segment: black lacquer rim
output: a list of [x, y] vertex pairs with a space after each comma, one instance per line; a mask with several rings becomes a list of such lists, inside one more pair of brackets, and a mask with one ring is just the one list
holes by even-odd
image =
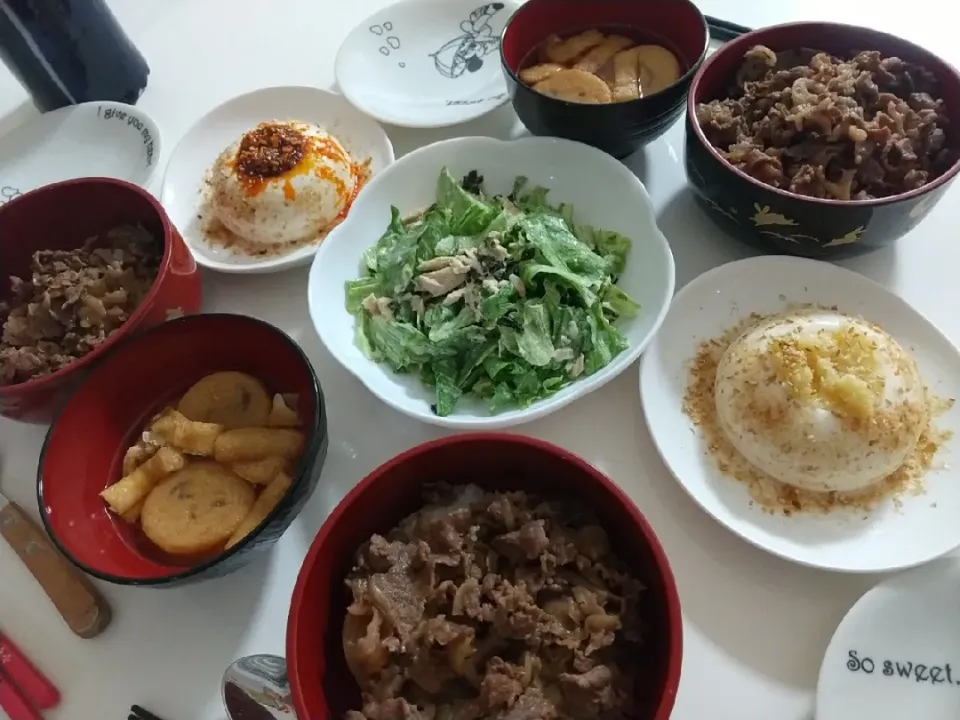
[[[239, 320], [266, 328], [280, 340], [294, 350], [309, 373], [315, 402], [308, 443], [289, 489], [258, 528], [232, 548], [205, 562], [175, 574], [151, 578], [128, 578], [98, 571], [77, 560], [57, 537], [49, 522], [43, 499], [43, 467], [51, 436], [59, 420], [80, 388], [75, 391], [50, 426], [41, 449], [37, 469], [37, 501], [39, 513], [45, 530], [58, 550], [74, 565], [88, 575], [113, 584], [125, 586], [153, 587], [173, 585], [195, 579], [227, 560], [243, 554], [274, 521], [292, 498], [300, 492], [303, 482], [307, 481], [306, 472], [314, 463], [326, 440], [326, 418], [324, 396], [312, 365], [300, 346], [286, 333], [268, 322], [247, 316], [228, 313], [210, 313], [185, 316], [170, 320], [121, 340], [105, 359], [118, 355], [153, 333], [172, 325], [211, 321], [219, 319]], [[96, 365], [88, 376], [87, 380], [102, 369], [103, 365]]]

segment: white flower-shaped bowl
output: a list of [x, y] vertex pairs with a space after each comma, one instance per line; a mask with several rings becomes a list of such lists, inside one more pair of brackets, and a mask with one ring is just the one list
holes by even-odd
[[[386, 404], [408, 416], [435, 425], [464, 430], [505, 428], [546, 416], [614, 379], [639, 357], [663, 321], [675, 288], [675, 266], [670, 246], [656, 224], [654, 207], [641, 181], [615, 158], [586, 145], [561, 139], [528, 137], [509, 142], [483, 137], [463, 137], [436, 143], [411, 153], [379, 173], [359, 195], [346, 221], [329, 235], [316, 253], [309, 277], [308, 294], [311, 319], [322, 342], [337, 361]], [[627, 265], [617, 284], [642, 306], [638, 316], [617, 323], [630, 346], [599, 371], [526, 408], [511, 408], [492, 415], [481, 401], [464, 396], [450, 416], [438, 417], [431, 409], [435, 394], [413, 374], [399, 375], [367, 358], [355, 342], [355, 317], [345, 309], [344, 283], [362, 276], [362, 253], [377, 242], [389, 225], [392, 205], [404, 216], [426, 208], [434, 202], [437, 179], [444, 166], [457, 179], [474, 170], [483, 175], [485, 188], [491, 194], [509, 194], [518, 175], [527, 177], [529, 185], [550, 188], [550, 203], [572, 203], [577, 222], [624, 234], [633, 241]]]

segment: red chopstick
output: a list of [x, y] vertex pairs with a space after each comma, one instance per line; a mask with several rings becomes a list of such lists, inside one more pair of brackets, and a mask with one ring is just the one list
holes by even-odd
[[[10, 639], [0, 631], [0, 693], [4, 693], [3, 686], [11, 684], [19, 688], [25, 696], [29, 698], [38, 709], [51, 709], [60, 703], [60, 694], [57, 688], [36, 668]], [[10, 682], [3, 683], [2, 675]]]
[[0, 669], [0, 707], [11, 720], [43, 720], [40, 712], [35, 705], [30, 702], [25, 693], [12, 682], [2, 669]]

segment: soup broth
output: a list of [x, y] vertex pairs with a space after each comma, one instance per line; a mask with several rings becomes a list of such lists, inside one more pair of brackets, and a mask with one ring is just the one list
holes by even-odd
[[665, 41], [635, 28], [617, 26], [573, 31], [563, 36], [552, 34], [534, 48], [522, 61], [518, 75], [523, 83], [540, 93], [569, 102], [588, 104], [607, 104], [634, 100], [660, 92], [679, 80], [689, 66], [685, 58]]

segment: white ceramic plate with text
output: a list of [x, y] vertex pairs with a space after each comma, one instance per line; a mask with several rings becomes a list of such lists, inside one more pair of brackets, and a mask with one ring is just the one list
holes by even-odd
[[[386, 404], [404, 414], [427, 423], [464, 430], [505, 428], [546, 416], [614, 379], [640, 355], [662, 322], [674, 291], [675, 267], [670, 247], [656, 224], [654, 207], [641, 181], [620, 162], [599, 150], [565, 139], [528, 137], [510, 142], [473, 136], [435, 143], [406, 155], [371, 182], [358, 198], [347, 220], [330, 234], [313, 259], [308, 286], [309, 315], [320, 338], [335, 359]], [[622, 233], [633, 241], [627, 265], [617, 284], [642, 307], [637, 317], [616, 323], [630, 344], [605, 367], [525, 409], [510, 408], [492, 416], [482, 402], [464, 396], [450, 416], [438, 417], [431, 409], [435, 394], [414, 374], [399, 375], [367, 358], [355, 342], [356, 318], [345, 309], [344, 283], [362, 277], [362, 252], [376, 244], [389, 225], [393, 205], [405, 216], [435, 203], [437, 179], [444, 166], [457, 179], [476, 169], [484, 178], [484, 187], [491, 194], [511, 193], [516, 177], [525, 175], [530, 186], [548, 187], [550, 203], [572, 203], [576, 222]]]
[[261, 122], [294, 120], [316, 124], [338, 139], [356, 162], [370, 157], [370, 167], [373, 177], [394, 161], [392, 144], [381, 126], [348, 103], [341, 95], [317, 88], [292, 86], [266, 88], [233, 98], [208, 113], [189, 130], [174, 149], [164, 177], [161, 201], [174, 224], [180, 231], [198, 264], [217, 271], [233, 273], [270, 273], [309, 263], [319, 245], [303, 246], [281, 255], [265, 257], [250, 257], [209, 242], [204, 236], [206, 190], [205, 180], [210, 169], [221, 152]]
[[103, 101], [70, 106], [43, 114], [22, 124], [0, 138], [0, 205], [31, 190], [56, 182], [83, 177], [106, 177], [124, 180], [146, 188], [154, 175], [161, 153], [160, 132], [154, 120], [140, 108], [122, 103]]
[[[960, 547], [960, 474], [952, 464], [957, 462], [956, 437], [939, 450], [936, 461], [947, 465], [926, 474], [924, 494], [904, 493], [895, 502], [889, 499], [871, 512], [796, 513], [791, 516], [768, 513], [752, 502], [746, 486], [720, 473], [689, 417], [682, 410], [690, 363], [702, 341], [718, 337], [752, 313], [771, 314], [801, 303], [831, 306], [876, 323], [913, 354], [927, 387], [940, 398], [960, 398], [960, 353], [932, 323], [901, 298], [866, 277], [828, 263], [787, 256], [763, 256], [727, 263], [700, 276], [678, 291], [665, 322], [645, 354], [640, 369], [640, 392], [645, 418], [660, 455], [678, 481], [707, 513], [744, 539], [776, 555], [809, 566], [844, 572], [880, 572], [916, 566]], [[960, 432], [960, 407], [955, 406], [936, 421], [938, 429]]]
[[378, 12], [365, 20], [348, 35], [338, 51], [335, 66], [337, 84], [349, 101], [364, 112], [386, 123], [410, 127], [440, 127], [462, 123], [491, 111], [508, 100], [508, 91], [500, 60], [500, 39], [504, 26], [516, 7], [509, 3], [474, 0], [406, 0]]
[[816, 720], [901, 720], [906, 717], [921, 720], [956, 720], [960, 713], [960, 559], [946, 558], [883, 582], [863, 595], [841, 622], [825, 653], [817, 685]]

